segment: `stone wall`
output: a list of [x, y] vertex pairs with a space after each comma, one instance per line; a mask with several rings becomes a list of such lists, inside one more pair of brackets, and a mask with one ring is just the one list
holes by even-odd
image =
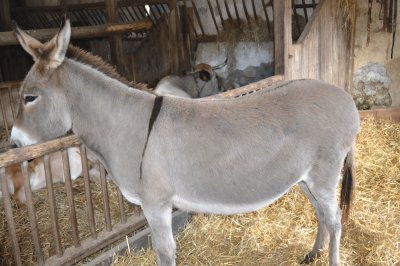
[[392, 105], [392, 100], [391, 96], [389, 92], [389, 85], [391, 82], [385, 67], [382, 64], [374, 62], [369, 62], [363, 66], [356, 71], [353, 76], [354, 86], [353, 97], [357, 105], [358, 109], [365, 110], [370, 109], [373, 107], [387, 107]]
[[379, 17], [381, 10], [381, 5], [380, 1], [372, 1], [371, 16], [371, 21], [369, 24], [368, 11], [368, 1], [362, 0], [357, 0], [357, 12], [354, 51], [353, 95], [359, 109], [369, 109], [385, 107], [400, 107], [400, 10], [400, 1], [398, 1], [396, 30], [395, 34], [384, 31], [382, 21]]

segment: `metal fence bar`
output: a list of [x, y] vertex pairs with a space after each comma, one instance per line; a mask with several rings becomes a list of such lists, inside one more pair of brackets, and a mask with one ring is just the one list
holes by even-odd
[[118, 8], [118, 15], [124, 23], [125, 22], [129, 22], [130, 20], [126, 13], [125, 12], [126, 8], [121, 7], [123, 8]]
[[150, 12], [150, 17], [151, 17], [154, 24], [157, 22], [157, 17], [154, 11], [157, 9], [154, 7], [156, 5], [150, 5], [150, 9], [149, 14]]
[[91, 233], [92, 237], [96, 239], [97, 237], [95, 225], [94, 213], [93, 208], [91, 193], [89, 175], [87, 162], [87, 158], [86, 149], [82, 143], [80, 147], [82, 170], [84, 180], [85, 190], [86, 203], [87, 207], [88, 219]]
[[242, 3], [246, 19], [248, 24], [250, 25], [250, 15], [249, 15], [245, 1], [246, 0], [242, 0]]
[[225, 26], [223, 16], [221, 10], [220, 3], [219, 5], [219, 0], [216, 0], [217, 8], [220, 18], [221, 22], [222, 28], [225, 29]]
[[157, 10], [159, 14], [159, 18], [161, 18], [164, 12], [160, 9], [159, 5], [155, 5]]
[[35, 253], [37, 260], [38, 261], [36, 261], [38, 265], [44, 265], [45, 261], [42, 249], [40, 244], [39, 235], [35, 210], [32, 197], [32, 194], [30, 182], [30, 178], [28, 168], [28, 162], [24, 160], [21, 164], [21, 170], [24, 180], [24, 187], [26, 199], [26, 204], [28, 212], [30, 225], [31, 229], [33, 245], [34, 245]]
[[102, 22], [98, 16], [98, 13], [97, 15], [96, 10], [90, 10], [89, 12], [94, 20], [95, 24], [97, 25], [101, 25], [102, 23]]
[[237, 0], [233, 1], [235, 13], [238, 25], [240, 27], [241, 24], [239, 14], [237, 5], [236, 1]]
[[80, 245], [79, 235], [78, 228], [76, 212], [73, 193], [71, 177], [70, 172], [70, 166], [68, 154], [68, 150], [63, 148], [62, 152], [62, 156], [64, 175], [67, 198], [69, 209], [69, 218], [71, 226], [71, 230], [73, 243], [75, 247], [79, 247]]
[[63, 252], [61, 244], [61, 239], [59, 230], [59, 226], [57, 212], [54, 192], [53, 185], [51, 168], [49, 156], [47, 153], [43, 158], [44, 162], [44, 165], [46, 182], [48, 197], [49, 204], [49, 208], [51, 220], [53, 232], [54, 242], [55, 251], [57, 256], [60, 257], [62, 256]]
[[147, 15], [146, 9], [142, 6], [138, 6], [138, 7], [137, 9], [140, 15], [141, 19], [146, 19], [146, 13]]
[[119, 206], [120, 216], [120, 221], [122, 224], [126, 223], [127, 219], [125, 213], [125, 207], [122, 194], [119, 188], [117, 187], [118, 202]]
[[217, 34], [219, 34], [219, 30], [216, 20], [212, 5], [211, 4], [210, 0], [207, 0], [208, 6], [213, 20], [215, 27], [217, 31]]
[[15, 265], [19, 266], [22, 265], [20, 249], [18, 242], [18, 238], [16, 232], [15, 223], [14, 221], [12, 209], [10, 196], [8, 188], [7, 179], [6, 175], [5, 174], [5, 169], [3, 166], [0, 170], [0, 178], [2, 195], [5, 215], [7, 223], [10, 239], [11, 237], [11, 242], [14, 256], [15, 260]]
[[51, 13], [52, 15], [53, 20], [55, 25], [59, 25], [62, 20], [61, 16], [62, 16], [60, 12], [55, 11]]
[[301, 32], [301, 27], [299, 22], [298, 15], [297, 11], [296, 11], [297, 9], [294, 4], [292, 4], [293, 8], [292, 6], [293, 15], [295, 20], [296, 26], [298, 30], [299, 36]]
[[100, 20], [100, 24], [104, 24], [106, 23], [105, 19], [106, 21], [106, 15], [104, 10], [98, 9], [93, 11], [96, 11], [94, 12], [99, 19]]
[[254, 0], [251, 0], [253, 12], [254, 18], [256, 22], [257, 25], [258, 23], [258, 17], [256, 11], [255, 3]]
[[[137, 19], [136, 20], [135, 10], [134, 12], [133, 7], [128, 7], [126, 8], [129, 14], [130, 18], [132, 21], [136, 21]], [[153, 18], [151, 18], [152, 20], [153, 22]]]
[[[137, 20], [141, 20], [140, 13], [138, 13], [137, 7], [132, 7], [132, 10]], [[161, 14], [159, 10], [157, 8], [157, 10], [160, 14], [161, 17]]]
[[305, 16], [306, 22], [308, 22], [309, 21], [307, 11], [305, 0], [302, 0], [303, 8]]
[[104, 166], [99, 162], [98, 161], [100, 173], [100, 178], [102, 191], [103, 199], [103, 206], [104, 214], [106, 229], [109, 233], [112, 229], [111, 220], [109, 202], [108, 193], [106, 177], [106, 172]]
[[146, 20], [147, 14], [147, 12], [144, 6], [139, 6], [138, 9], [144, 20], [145, 18]]
[[192, 6], [193, 7], [196, 18], [201, 31], [201, 34], [204, 35], [205, 33], [201, 20], [198, 10], [193, 0], [191, 0]]
[[153, 24], [156, 24], [157, 20], [156, 22], [156, 19], [152, 13], [153, 13], [152, 10], [151, 6], [149, 5], [150, 8], [148, 12], [146, 9], [146, 14], [148, 14], [148, 16], [151, 20]]
[[312, 0], [312, 4], [314, 9], [316, 8], [316, 4], [317, 5], [315, 0]]
[[196, 28], [192, 19], [191, 15], [189, 13], [189, 9], [186, 3], [186, 1], [183, 1], [184, 5], [185, 13], [189, 21], [192, 28], [193, 32], [196, 38], [197, 36], [198, 38], [198, 32], [197, 34]]
[[[160, 4], [162, 9], [163, 9], [164, 13], [168, 13], [167, 9], [166, 9], [164, 4]], [[169, 5], [168, 8], [169, 10]]]
[[83, 11], [84, 10], [76, 10], [78, 11], [74, 11], [79, 15], [80, 19], [80, 23], [81, 21], [82, 25], [86, 26], [90, 26], [91, 25], [90, 22], [87, 17]]
[[266, 20], [268, 30], [270, 35], [272, 34], [272, 29], [269, 18], [267, 10], [267, 6], [264, 0], [261, 0], [262, 2], [264, 12]]
[[227, 1], [228, 0], [224, 0], [224, 3], [228, 17], [231, 24], [233, 24], [233, 22], [232, 15], [231, 15]]

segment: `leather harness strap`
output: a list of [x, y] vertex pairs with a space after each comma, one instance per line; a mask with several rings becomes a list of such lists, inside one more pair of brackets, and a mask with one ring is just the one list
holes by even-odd
[[148, 141], [154, 124], [155, 122], [156, 121], [161, 109], [163, 100], [163, 96], [159, 96], [157, 95], [154, 102], [152, 111], [149, 122], [147, 135], [145, 143], [142, 154], [142, 157], [140, 165], [140, 179], [142, 179], [142, 166], [143, 160], [147, 146]]

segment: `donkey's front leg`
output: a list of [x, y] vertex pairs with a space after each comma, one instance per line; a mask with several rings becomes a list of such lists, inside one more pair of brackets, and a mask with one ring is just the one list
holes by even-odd
[[152, 243], [157, 255], [157, 266], [175, 266], [175, 253], [176, 247], [172, 232], [172, 206], [158, 205], [152, 205], [143, 206], [143, 211], [146, 218], [149, 224], [152, 234]]

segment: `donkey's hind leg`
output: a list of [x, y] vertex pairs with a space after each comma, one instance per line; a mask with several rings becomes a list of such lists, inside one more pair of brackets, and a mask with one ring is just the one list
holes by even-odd
[[329, 237], [327, 229], [325, 224], [325, 220], [324, 215], [319, 204], [310, 191], [306, 183], [304, 182], [300, 182], [299, 185], [307, 197], [310, 201], [315, 210], [316, 215], [318, 220], [318, 225], [317, 236], [312, 250], [306, 255], [304, 259], [301, 263], [305, 263], [308, 264], [314, 261], [318, 257], [320, 256], [321, 252], [327, 248], [328, 244]]
[[[318, 222], [323, 226], [325, 226], [329, 234], [329, 266], [335, 266], [340, 264], [339, 252], [339, 248], [341, 233], [341, 211], [338, 205], [336, 197], [336, 190], [341, 167], [341, 163], [334, 164], [331, 162], [325, 164], [321, 163], [314, 169], [311, 170], [307, 178], [303, 180], [304, 186], [306, 186], [305, 192], [310, 194], [311, 201], [316, 208], [317, 216], [319, 212], [319, 216], [318, 218], [323, 220]], [[325, 238], [324, 233], [321, 231], [319, 238], [317, 237], [314, 248], [318, 249], [323, 246]], [[313, 248], [312, 255], [319, 252]], [[326, 229], [321, 228], [318, 231]]]
[[157, 258], [157, 266], [175, 266], [175, 253], [176, 247], [175, 242], [173, 238], [172, 227], [172, 208], [168, 206], [147, 206], [143, 205], [143, 211], [145, 216], [149, 224], [151, 230], [152, 236], [152, 241], [153, 247], [156, 252]]

